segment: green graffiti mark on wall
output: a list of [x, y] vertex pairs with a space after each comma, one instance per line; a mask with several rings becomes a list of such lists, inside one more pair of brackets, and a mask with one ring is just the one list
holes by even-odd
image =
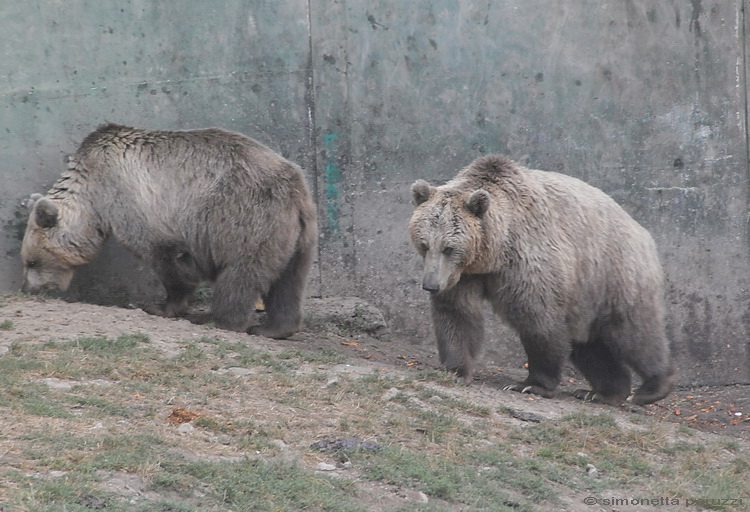
[[341, 179], [341, 171], [337, 165], [336, 159], [335, 143], [340, 134], [333, 133], [325, 135], [324, 141], [325, 157], [325, 183], [326, 215], [327, 223], [331, 233], [338, 233], [339, 229], [340, 203], [340, 192], [338, 186]]

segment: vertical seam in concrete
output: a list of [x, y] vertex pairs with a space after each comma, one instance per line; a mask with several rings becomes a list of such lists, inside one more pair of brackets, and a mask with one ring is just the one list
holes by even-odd
[[[350, 63], [348, 57], [348, 40], [347, 19], [348, 21], [346, 0], [343, 0], [342, 4], [343, 8], [342, 15], [344, 42], [343, 52], [344, 56], [344, 69], [345, 87], [344, 92], [345, 96], [344, 101], [344, 121], [346, 128], [346, 143], [345, 147], [346, 155], [346, 161], [349, 172], [350, 187], [354, 187], [351, 170], [353, 165], [352, 157], [351, 132], [351, 121], [349, 97], [350, 89], [350, 82], [349, 71]], [[356, 242], [356, 213], [357, 201], [351, 201], [351, 222], [350, 245], [352, 252], [353, 261], [352, 268], [352, 277], [354, 281], [365, 281], [357, 272], [358, 262], [358, 246]]]
[[[750, 205], [750, 129], [748, 123], [750, 120], [750, 115], [748, 111], [748, 77], [747, 32], [746, 21], [747, 15], [746, 10], [747, 4], [747, 0], [738, 0], [739, 14], [740, 18], [741, 50], [742, 54], [741, 91], [744, 110], [745, 161], [746, 175], [745, 185], [746, 189], [745, 194], [747, 202], [745, 224], [746, 248], [750, 246], [750, 209], [747, 205]], [[750, 350], [745, 353], [750, 357]], [[746, 348], [750, 348], [750, 343], [748, 343]]]
[[[749, 205], [750, 203], [750, 129], [748, 124], [750, 120], [750, 114], [748, 111], [748, 74], [747, 47], [746, 10], [746, 4], [747, 0], [738, 0], [738, 5], [740, 20], [740, 27], [739, 27], [741, 42], [742, 68], [740, 73], [741, 87], [741, 99], [744, 110], [744, 122], [745, 164], [746, 188], [745, 195]], [[750, 241], [750, 208], [746, 209], [745, 228], [745, 232], [746, 240]]]
[[750, 133], [748, 125], [749, 120], [748, 103], [748, 84], [747, 75], [748, 71], [747, 52], [746, 15], [745, 4], [747, 0], [738, 0], [739, 4], [740, 26], [742, 61], [742, 69], [740, 78], [742, 86], [741, 91], [743, 95], [742, 102], [744, 109], [745, 155], [747, 172], [747, 176], [750, 177]]
[[[313, 29], [312, 0], [307, 0], [308, 18], [308, 58], [306, 78], [306, 100], [308, 131], [308, 145], [310, 153], [309, 161], [311, 166], [311, 184], [312, 192], [315, 202], [319, 203], [318, 184], [319, 172], [317, 162], [317, 146], [316, 135], [317, 131], [316, 110], [316, 102], [314, 68], [313, 51]], [[320, 282], [320, 294], [322, 297], [322, 287], [321, 250], [319, 242], [317, 245], [317, 255], [318, 263], [317, 267], [318, 279]]]

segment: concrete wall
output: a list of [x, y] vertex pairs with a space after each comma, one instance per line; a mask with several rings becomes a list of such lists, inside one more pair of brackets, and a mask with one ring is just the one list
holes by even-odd
[[[668, 277], [669, 330], [684, 385], [750, 382], [748, 250], [748, 180], [746, 26], [743, 0], [524, 1], [474, 2], [463, 0], [344, 0], [325, 2], [290, 0], [203, 2], [145, 2], [134, 0], [107, 7], [98, 2], [27, 2], [0, 6], [0, 23], [6, 35], [0, 61], [2, 89], [0, 192], [0, 290], [20, 286], [18, 251], [26, 215], [19, 203], [31, 192], [44, 190], [60, 172], [63, 154], [73, 151], [82, 137], [105, 119], [152, 128], [185, 128], [216, 125], [239, 130], [259, 139], [307, 168], [320, 205], [321, 254], [312, 292], [327, 295], [357, 295], [381, 307], [393, 327], [417, 343], [433, 343], [426, 296], [419, 288], [420, 263], [408, 241], [407, 222], [412, 210], [408, 187], [417, 177], [443, 182], [481, 153], [502, 152], [533, 167], [554, 170], [582, 178], [610, 194], [655, 236]], [[85, 301], [123, 303], [159, 292], [152, 277], [140, 277], [139, 264], [115, 245], [76, 277], [73, 295]], [[494, 322], [489, 362], [518, 365], [524, 358], [513, 335]]]
[[[0, 238], [0, 289], [17, 289], [20, 283], [18, 251], [27, 215], [20, 202], [32, 192], [44, 192], [62, 171], [64, 155], [74, 152], [83, 137], [102, 122], [109, 121], [155, 129], [192, 128], [215, 126], [241, 131], [263, 142], [309, 170], [314, 158], [308, 105], [310, 64], [307, 0], [265, 1], [227, 0], [220, 2], [155, 2], [134, 0], [118, 2], [36, 0], [0, 3], [0, 25], [4, 33], [0, 67], [2, 114], [0, 121], [0, 154], [4, 156], [0, 171], [0, 217], [4, 229]], [[156, 278], [114, 244], [110, 244], [99, 259], [79, 273], [70, 292], [72, 297], [104, 303], [128, 303], [160, 292]]]

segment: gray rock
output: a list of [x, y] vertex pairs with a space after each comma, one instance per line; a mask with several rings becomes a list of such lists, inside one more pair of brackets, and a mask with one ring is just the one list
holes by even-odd
[[182, 423], [177, 429], [179, 434], [183, 435], [187, 435], [192, 433], [196, 430], [194, 426], [189, 423]]
[[322, 330], [348, 336], [364, 333], [376, 337], [387, 333], [388, 328], [383, 315], [376, 307], [356, 297], [331, 297], [329, 298], [319, 298], [306, 300], [305, 324], [308, 329], [315, 330]]

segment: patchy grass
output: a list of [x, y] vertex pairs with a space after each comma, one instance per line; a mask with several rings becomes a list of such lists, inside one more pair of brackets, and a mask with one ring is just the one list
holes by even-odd
[[[309, 511], [500, 511], [563, 510], [582, 506], [585, 496], [673, 497], [684, 506], [688, 500], [701, 500], [701, 509], [742, 510], [721, 500], [750, 497], [750, 458], [745, 441], [707, 438], [683, 427], [677, 428], [637, 414], [631, 422], [622, 414], [597, 413], [594, 406], [556, 420], [526, 423], [511, 419], [514, 410], [477, 398], [443, 372], [415, 372], [406, 376], [380, 369], [350, 369], [341, 354], [326, 350], [262, 350], [245, 343], [224, 341], [206, 336], [179, 344], [168, 356], [143, 332], [114, 338], [82, 337], [74, 340], [16, 344], [0, 358], [0, 504], [7, 510], [48, 511], [222, 511], [226, 510]], [[310, 448], [316, 440], [354, 438], [376, 443], [381, 449], [326, 452]]]
[[[12, 503], [32, 510], [104, 510], [125, 511], [178, 510], [183, 511], [228, 510], [294, 511], [299, 510], [359, 510], [347, 495], [352, 483], [315, 474], [292, 462], [245, 458], [235, 461], [214, 461], [184, 456], [178, 448], [164, 443], [162, 439], [149, 435], [122, 435], [96, 439], [96, 452], [89, 457], [82, 454], [92, 443], [84, 439], [61, 439], [38, 437], [34, 439], [41, 448], [30, 457], [37, 456], [37, 465], [57, 469], [53, 477], [29, 476], [18, 471], [9, 471], [3, 476], [17, 486], [17, 500]], [[139, 482], [147, 482], [151, 493], [165, 497], [141, 499], [134, 507], [131, 500], [105, 489], [100, 484], [113, 474], [134, 474]], [[73, 451], [79, 454], [75, 462], [65, 456]], [[53, 457], [40, 457], [40, 452], [51, 452]]]

